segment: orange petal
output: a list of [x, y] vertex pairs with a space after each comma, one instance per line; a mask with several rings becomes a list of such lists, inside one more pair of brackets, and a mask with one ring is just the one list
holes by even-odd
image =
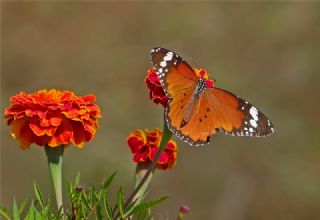
[[11, 133], [14, 138], [18, 140], [20, 139], [20, 134], [22, 126], [24, 126], [25, 125], [27, 120], [26, 118], [21, 118], [23, 119], [19, 119], [11, 121], [10, 125], [12, 125], [12, 129]]
[[64, 121], [63, 119], [60, 125], [52, 137], [51, 136], [48, 142], [48, 145], [53, 147], [69, 143], [72, 138], [73, 134], [73, 130], [71, 125], [69, 121], [66, 118]]
[[44, 136], [42, 135], [46, 134], [46, 128], [42, 127], [40, 124], [40, 119], [35, 117], [32, 117], [30, 120], [29, 125], [32, 131], [38, 136]]
[[49, 119], [50, 123], [52, 126], [56, 126], [60, 125], [61, 121], [62, 121], [62, 117], [61, 113], [53, 112], [55, 113], [50, 114], [50, 118]]
[[83, 126], [81, 122], [77, 122], [73, 121], [72, 124], [73, 132], [73, 136], [72, 141], [76, 146], [81, 147], [82, 147], [87, 138], [86, 137], [87, 133]]
[[30, 144], [34, 142], [35, 140], [35, 135], [26, 122], [22, 127], [20, 131], [20, 144], [21, 148], [25, 149], [29, 148]]

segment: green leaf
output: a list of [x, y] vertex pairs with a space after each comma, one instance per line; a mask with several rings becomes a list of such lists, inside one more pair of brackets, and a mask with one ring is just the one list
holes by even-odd
[[68, 192], [70, 196], [71, 197], [73, 193], [73, 185], [70, 181], [68, 184]]
[[96, 203], [96, 208], [95, 206], [96, 210], [96, 214], [97, 220], [102, 220], [103, 218], [103, 216], [101, 212], [101, 207], [100, 203]]
[[75, 180], [75, 185], [79, 185], [80, 183], [80, 172], [78, 172], [78, 173]]
[[145, 209], [141, 211], [136, 214], [137, 219], [140, 220], [146, 220], [149, 213], [149, 209]]
[[125, 215], [124, 204], [123, 193], [123, 189], [121, 186], [120, 189], [118, 191], [117, 202], [120, 214], [123, 219]]
[[149, 209], [157, 205], [169, 197], [167, 196], [163, 196], [165, 197], [162, 197], [158, 199], [147, 201], [139, 204], [134, 207], [130, 214], [131, 215], [142, 211], [145, 210]]
[[117, 173], [118, 172], [114, 172], [108, 179], [107, 181], [103, 181], [102, 189], [103, 188], [105, 190], [107, 190], [111, 184], [114, 178]]
[[34, 202], [32, 199], [31, 204], [29, 208], [28, 212], [25, 218], [25, 220], [34, 220], [35, 218], [35, 211]]
[[34, 206], [34, 202], [32, 199], [31, 204], [29, 210], [25, 218], [25, 220], [43, 220], [43, 219], [40, 213]]
[[63, 219], [63, 208], [62, 205], [54, 216], [54, 219], [57, 220]]
[[10, 220], [11, 220], [10, 214], [8, 210], [4, 207], [0, 206], [0, 215], [2, 215], [5, 219]]
[[42, 209], [43, 208], [45, 207], [43, 196], [38, 185], [35, 183], [34, 184], [34, 189], [36, 197]]
[[28, 200], [29, 199], [25, 199], [21, 204], [19, 207], [19, 214], [21, 215], [24, 209], [26, 204], [27, 204]]
[[40, 213], [41, 212], [38, 212], [35, 208], [35, 216], [34, 220], [43, 220], [43, 218]]
[[136, 204], [137, 203], [139, 199], [137, 199], [133, 201], [129, 206], [130, 207], [127, 207], [125, 211], [126, 211], [125, 216], [124, 214], [124, 218], [126, 218], [131, 215], [132, 210], [135, 208]]
[[16, 202], [16, 200], [14, 197], [13, 202], [13, 219], [16, 220], [20, 220], [20, 216], [19, 209]]
[[106, 216], [108, 220], [112, 220], [112, 212], [109, 205], [107, 194], [107, 192], [105, 192], [104, 195], [103, 204], [104, 202], [104, 209], [106, 213]]
[[83, 200], [85, 203], [85, 204], [90, 211], [92, 210], [92, 208], [90, 204], [89, 200], [85, 192], [84, 194], [83, 192], [82, 196]]

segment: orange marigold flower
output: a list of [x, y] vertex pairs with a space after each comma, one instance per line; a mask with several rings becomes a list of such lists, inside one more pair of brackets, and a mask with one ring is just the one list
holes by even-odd
[[[155, 157], [158, 150], [161, 139], [162, 134], [161, 130], [156, 128], [152, 131], [146, 130], [145, 134], [142, 130], [136, 130], [130, 133], [129, 138], [128, 136], [127, 142], [131, 150], [134, 155], [133, 159], [135, 163], [151, 163]], [[167, 145], [165, 149], [157, 163], [157, 168], [163, 170], [172, 169], [175, 164], [176, 160], [177, 152], [177, 145], [175, 141], [170, 140]]]
[[76, 96], [73, 92], [67, 91], [61, 91], [54, 89], [50, 90], [40, 90], [31, 94], [21, 92], [10, 99], [10, 101], [14, 103], [5, 110], [5, 118], [8, 118], [7, 124], [12, 126], [12, 136], [20, 142], [21, 148], [25, 149], [29, 148], [30, 144], [35, 143], [40, 146], [47, 145], [51, 147], [55, 147], [72, 143], [81, 148], [85, 142], [92, 140], [98, 127], [97, 119], [102, 116], [98, 105], [92, 104], [96, 99], [94, 95]]
[[145, 83], [146, 83], [150, 91], [150, 99], [152, 99], [155, 104], [160, 104], [164, 106], [164, 108], [167, 104], [168, 99], [160, 83], [158, 76], [156, 75], [156, 71], [152, 68], [148, 70], [147, 75], [145, 79]]

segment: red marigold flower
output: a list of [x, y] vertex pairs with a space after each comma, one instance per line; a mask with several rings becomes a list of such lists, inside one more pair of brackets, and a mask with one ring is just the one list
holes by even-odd
[[147, 75], [145, 79], [145, 83], [146, 83], [150, 91], [150, 99], [152, 99], [155, 104], [160, 104], [164, 106], [164, 108], [167, 104], [168, 99], [160, 83], [158, 76], [156, 75], [156, 71], [152, 68], [148, 70]]
[[98, 105], [92, 103], [96, 99], [94, 95], [76, 96], [73, 92], [67, 91], [61, 91], [54, 89], [50, 90], [40, 90], [34, 93], [30, 94], [23, 92], [11, 97], [10, 101], [14, 103], [5, 110], [5, 118], [8, 118], [7, 124], [12, 126], [12, 136], [20, 142], [21, 148], [25, 149], [29, 148], [30, 144], [35, 143], [40, 146], [47, 145], [51, 147], [55, 147], [72, 143], [81, 148], [85, 142], [92, 140], [98, 127], [97, 119], [102, 116]]
[[[156, 104], [160, 104], [165, 107], [166, 107], [168, 99], [161, 85], [158, 77], [155, 70], [152, 68], [148, 70], [147, 75], [145, 79], [145, 83], [146, 83], [150, 91], [150, 99]], [[208, 76], [207, 72], [203, 69], [197, 69], [195, 68], [193, 69], [198, 78], [202, 77], [206, 79], [207, 81], [208, 87], [212, 87], [213, 86], [213, 82], [212, 80], [208, 80]]]
[[[136, 130], [130, 133], [129, 138], [128, 136], [127, 142], [131, 150], [134, 155], [133, 159], [135, 163], [151, 163], [155, 157], [158, 150], [161, 139], [162, 134], [161, 130], [156, 128], [152, 131], [146, 130], [145, 134], [142, 130]], [[167, 145], [165, 149], [157, 163], [157, 168], [163, 170], [172, 169], [175, 164], [176, 160], [177, 152], [177, 145], [175, 141], [170, 140]]]

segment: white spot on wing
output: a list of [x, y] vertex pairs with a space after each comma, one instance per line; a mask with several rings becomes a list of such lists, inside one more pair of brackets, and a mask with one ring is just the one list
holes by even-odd
[[164, 61], [168, 61], [172, 60], [173, 54], [172, 52], [168, 52], [164, 58], [163, 59]]
[[257, 122], [255, 120], [251, 119], [250, 122], [251, 125], [255, 128], [257, 128]]
[[252, 117], [255, 121], [258, 121], [258, 110], [253, 106], [252, 106], [249, 111], [250, 111], [250, 113]]

